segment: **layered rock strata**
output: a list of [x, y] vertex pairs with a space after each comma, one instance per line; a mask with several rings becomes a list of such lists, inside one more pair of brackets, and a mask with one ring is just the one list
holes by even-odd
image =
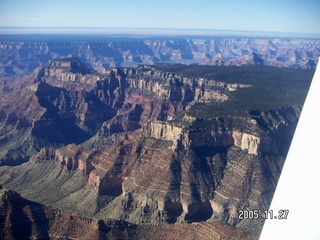
[[36, 67], [47, 64], [47, 62], [53, 58], [58, 59], [68, 57], [77, 57], [98, 71], [106, 67], [135, 67], [139, 64], [154, 64], [159, 62], [193, 64], [198, 63], [208, 65], [262, 65], [283, 67], [304, 68], [315, 68], [319, 55], [319, 46], [320, 44], [318, 39], [298, 38], [277, 38], [267, 37], [263, 38], [243, 37], [223, 37], [219, 36], [202, 38], [204, 37], [185, 38], [165, 37], [161, 39], [138, 39], [134, 38], [122, 39], [110, 39], [106, 36], [101, 36], [99, 41], [97, 41], [97, 35], [87, 37], [87, 39], [67, 36], [70, 40], [61, 40], [61, 36], [52, 36], [35, 39], [30, 36], [2, 36], [0, 43], [0, 53], [1, 57], [0, 66], [0, 76], [19, 76], [32, 73]]
[[17, 81], [3, 83], [0, 113], [0, 151], [1, 155], [0, 182], [6, 187], [18, 191], [23, 197], [89, 217], [105, 220], [111, 218], [139, 224], [181, 223], [221, 221], [229, 226], [251, 230], [261, 228], [263, 220], [238, 219], [238, 209], [258, 209], [262, 211], [268, 209], [302, 106], [286, 105], [278, 108], [262, 107], [258, 109], [238, 108], [226, 104], [235, 99], [236, 93], [254, 88], [252, 84], [227, 81], [225, 82], [203, 77], [187, 77], [176, 72], [165, 72], [154, 66], [140, 66], [136, 68], [109, 68], [96, 72], [88, 68], [76, 59], [53, 60], [46, 66], [40, 67], [31, 75]]
[[[300, 112], [300, 107], [273, 112], [260, 112], [261, 122], [273, 122], [266, 131], [255, 135], [244, 131], [236, 130], [223, 132], [224, 125], [220, 125], [219, 129], [199, 130], [190, 129], [192, 122], [187, 123], [182, 127], [177, 127], [171, 122], [161, 122], [147, 123], [144, 127], [138, 140], [125, 140], [115, 146], [89, 150], [72, 144], [56, 150], [48, 149], [42, 149], [39, 154], [33, 156], [31, 160], [40, 164], [47, 164], [53, 160], [55, 165], [54, 176], [58, 177], [62, 168], [65, 175], [77, 172], [84, 182], [73, 195], [82, 196], [82, 201], [91, 202], [92, 209], [88, 211], [85, 206], [79, 205], [75, 210], [101, 218], [108, 217], [127, 220], [131, 222], [139, 223], [212, 221], [217, 220], [227, 221], [230, 225], [248, 228], [253, 226], [261, 227], [263, 222], [258, 220], [246, 221], [239, 221], [237, 210], [245, 208], [262, 210], [266, 208], [273, 195], [269, 193], [274, 188], [282, 166], [286, 152]], [[45, 199], [51, 204], [58, 206], [63, 204], [65, 200], [60, 201]], [[88, 188], [91, 189], [91, 197], [83, 197]], [[68, 189], [62, 196], [70, 201]], [[280, 123], [274, 119], [275, 115], [279, 119], [288, 119]], [[43, 181], [39, 179], [30, 179], [31, 182]], [[206, 125], [212, 125], [208, 119]], [[45, 201], [40, 198], [35, 199], [39, 201]], [[77, 200], [70, 200], [76, 204]]]
[[97, 73], [83, 65], [78, 59], [54, 60], [49, 64], [36, 70], [34, 74], [16, 82], [15, 88], [4, 94], [1, 102], [2, 146], [0, 151], [2, 162], [7, 162], [11, 159], [17, 159], [16, 155], [20, 155], [18, 162], [26, 161], [28, 157], [45, 146], [52, 146], [56, 147], [71, 143], [79, 144], [95, 135], [95, 139], [85, 145], [98, 146], [108, 144], [116, 140], [131, 137], [120, 134], [126, 132], [132, 132], [139, 129], [149, 119], [159, 119], [163, 120], [170, 119], [174, 114], [185, 110], [188, 104], [195, 102], [218, 101], [224, 101], [228, 99], [226, 92], [239, 88], [250, 87], [250, 85], [238, 84], [227, 84], [208, 79], [187, 78], [177, 74], [160, 72], [150, 67], [142, 67], [135, 69], [121, 69], [111, 68]]
[[210, 239], [214, 240], [221, 239], [257, 239], [258, 234], [251, 234], [245, 231], [226, 226], [218, 222], [212, 223], [205, 223], [173, 225], [153, 224], [138, 225], [118, 220], [109, 219], [105, 221], [92, 219], [67, 212], [50, 207], [24, 199], [17, 193], [11, 190], [5, 189], [0, 189], [0, 219], [2, 220], [0, 224], [0, 235], [2, 239], [99, 239], [103, 238], [112, 239], [169, 239], [183, 236], [186, 239]]

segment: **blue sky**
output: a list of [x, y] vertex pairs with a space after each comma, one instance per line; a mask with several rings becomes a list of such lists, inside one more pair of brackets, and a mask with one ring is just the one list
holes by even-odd
[[21, 27], [92, 27], [115, 28], [161, 28], [204, 29], [237, 30], [281, 32], [314, 33], [320, 34], [320, 0], [135, 0], [115, 0], [111, 1], [107, 0], [57, 0], [53, 1], [41, 0], [0, 0], [0, 27], [8, 26]]

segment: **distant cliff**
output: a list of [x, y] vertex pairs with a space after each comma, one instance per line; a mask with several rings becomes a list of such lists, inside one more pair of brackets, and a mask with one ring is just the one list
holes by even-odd
[[[129, 234], [137, 234], [136, 225], [155, 224], [163, 227], [167, 223], [183, 223], [201, 222], [206, 225], [225, 224], [229, 230], [234, 227], [258, 233], [263, 224], [263, 219], [253, 220], [239, 220], [238, 209], [268, 209], [290, 143], [294, 132], [313, 72], [309, 70], [254, 66], [226, 67], [172, 64], [159, 64], [151, 66], [140, 65], [134, 68], [105, 68], [98, 72], [88, 67], [76, 58], [52, 59], [47, 65], [38, 67], [33, 73], [18, 80], [1, 79], [0, 119], [0, 183], [6, 188], [15, 190], [25, 198], [63, 210], [106, 221], [114, 218]], [[69, 224], [69, 219], [76, 219], [80, 225], [89, 223], [97, 230], [87, 234], [109, 234], [109, 228], [102, 222], [80, 218], [67, 214], [64, 221]], [[18, 213], [25, 217], [29, 232], [41, 223], [29, 221], [33, 215], [24, 208], [17, 208]], [[34, 205], [44, 219], [49, 219], [46, 229], [50, 231], [51, 223], [58, 224], [55, 217], [45, 217], [46, 209], [41, 205]], [[6, 219], [6, 229], [10, 229], [10, 221]], [[130, 227], [123, 220], [135, 225]], [[5, 200], [9, 192], [3, 192]], [[2, 215], [11, 211], [4, 209]], [[80, 229], [71, 227], [75, 232]], [[35, 236], [40, 236], [34, 229]], [[106, 227], [107, 233], [101, 228]]]
[[15, 36], [10, 40], [0, 40], [0, 54], [1, 58], [0, 67], [0, 76], [20, 76], [26, 74], [30, 74], [38, 66], [47, 64], [48, 60], [69, 57], [78, 57], [87, 65], [98, 71], [106, 67], [134, 67], [140, 64], [148, 65], [162, 62], [169, 63], [199, 64], [208, 65], [260, 65], [297, 68], [309, 68], [314, 69], [320, 55], [320, 40], [316, 39], [260, 38], [236, 37], [202, 37], [196, 38], [176, 37], [136, 39], [130, 38], [124, 39], [106, 40], [100, 39], [99, 41], [87, 40], [74, 36], [73, 40], [54, 37], [52, 41], [45, 37], [43, 41], [38, 37], [35, 39]]

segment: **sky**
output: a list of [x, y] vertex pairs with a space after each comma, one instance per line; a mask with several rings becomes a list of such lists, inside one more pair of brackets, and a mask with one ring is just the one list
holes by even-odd
[[313, 33], [320, 34], [320, 0], [198, 0], [94, 0], [0, 0], [0, 27], [73, 27], [78, 28], [82, 27], [99, 28], [125, 28], [129, 29], [136, 28], [163, 29], [206, 29], [248, 31], [284, 32], [302, 33]]

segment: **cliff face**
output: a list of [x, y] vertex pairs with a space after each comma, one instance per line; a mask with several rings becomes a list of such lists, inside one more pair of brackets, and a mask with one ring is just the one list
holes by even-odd
[[[124, 239], [128, 238], [133, 239], [169, 239], [183, 236], [186, 239], [210, 239], [214, 240], [221, 239], [257, 239], [257, 234], [251, 235], [247, 232], [241, 230], [233, 229], [218, 222], [212, 223], [193, 224], [167, 225], [138, 225], [118, 220], [110, 220], [105, 221], [88, 218], [50, 207], [24, 199], [17, 193], [11, 190], [0, 189], [0, 219], [2, 220], [0, 224], [0, 235], [2, 239], [68, 239], [72, 238], [81, 239], [99, 239], [103, 238], [112, 239]], [[191, 232], [186, 232], [190, 230], [191, 228]]]
[[[298, 119], [300, 108], [283, 109], [272, 116], [266, 112], [259, 113], [264, 123], [274, 121], [269, 130], [250, 132], [226, 126], [224, 119], [214, 120], [204, 120], [203, 124], [205, 128], [195, 129], [195, 122], [186, 122], [184, 127], [176, 126], [174, 122], [149, 122], [142, 131], [143, 141], [139, 157], [141, 167], [129, 176], [123, 185], [126, 193], [126, 201], [134, 201], [131, 192], [140, 192], [145, 196], [150, 220], [161, 217], [166, 221], [193, 221], [213, 219], [224, 220], [233, 225], [249, 224], [239, 222], [237, 210], [244, 208], [255, 209], [266, 209], [271, 196], [267, 192], [274, 187], [280, 172], [281, 167]], [[262, 128], [249, 118], [241, 120], [252, 122], [248, 129]], [[270, 119], [274, 117], [285, 119], [280, 123]], [[220, 121], [218, 129], [211, 121]], [[261, 226], [261, 222], [250, 222]], [[148, 183], [148, 187], [144, 186], [143, 182]], [[165, 183], [162, 179], [168, 179]], [[139, 203], [131, 205], [142, 205]], [[155, 167], [161, 164], [161, 167]]]
[[89, 219], [55, 209], [24, 199], [17, 193], [11, 190], [1, 189], [0, 194], [1, 203], [0, 204], [0, 216], [3, 221], [1, 221], [0, 232], [2, 239], [31, 239], [29, 238], [46, 239], [77, 238], [88, 239], [99, 238], [100, 225], [98, 220]]
[[33, 74], [11, 84], [12, 89], [4, 94], [1, 104], [1, 121], [3, 125], [1, 137], [3, 143], [1, 147], [1, 164], [16, 164], [11, 160], [16, 159], [17, 163], [26, 161], [30, 155], [38, 151], [43, 147], [57, 147], [72, 143], [79, 144], [95, 135], [95, 139], [88, 143], [96, 146], [107, 144], [113, 141], [110, 137], [115, 133], [131, 132], [138, 129], [149, 119], [159, 119], [163, 120], [170, 119], [174, 114], [185, 110], [186, 106], [192, 102], [219, 101], [223, 102], [228, 99], [226, 92], [239, 88], [250, 87], [250, 85], [238, 84], [228, 84], [208, 79], [199, 79], [183, 77], [178, 74], [161, 72], [151, 67], [142, 66], [136, 69], [126, 68], [122, 69], [110, 68], [97, 73], [85, 66], [77, 59], [69, 58], [61, 60], [53, 60], [46, 66], [36, 69]]
[[203, 101], [215, 99], [217, 101], [225, 101], [228, 99], [227, 95], [223, 94], [224, 91], [231, 91], [238, 88], [243, 87], [250, 87], [250, 85], [238, 84], [228, 84], [221, 82], [217, 82], [213, 80], [207, 79], [199, 79], [183, 77], [178, 74], [172, 73], [166, 73], [158, 71], [150, 67], [144, 66], [140, 66], [135, 74], [134, 78], [130, 77], [129, 76], [128, 81], [129, 87], [133, 88], [137, 88], [143, 91], [148, 91], [154, 93], [158, 97], [163, 99], [167, 99], [171, 101], [181, 101], [185, 103], [189, 103], [193, 101]]
[[299, 68], [315, 68], [319, 54], [319, 40], [313, 39], [264, 38], [232, 37], [194, 38], [190, 38], [144, 39], [134, 39], [110, 40], [102, 39], [98, 41], [89, 37], [87, 39], [79, 39], [61, 40], [58, 36], [53, 36], [49, 39], [43, 37], [43, 39], [30, 39], [26, 36], [20, 40], [15, 36], [10, 39], [0, 41], [0, 53], [1, 57], [0, 68], [0, 76], [19, 76], [32, 73], [36, 67], [47, 64], [52, 58], [57, 59], [68, 57], [77, 57], [94, 69], [99, 71], [105, 67], [134, 67], [140, 64], [148, 65], [163, 62], [191, 64], [196, 63], [207, 65], [260, 65], [277, 66]]
[[[222, 220], [233, 226], [240, 226], [244, 228], [261, 227], [264, 222], [259, 220], [243, 221], [238, 220], [238, 210], [244, 208], [264, 210], [268, 208], [284, 159], [300, 113], [300, 108], [291, 108], [272, 113], [266, 112], [255, 113], [255, 117], [259, 116], [266, 122], [273, 122], [267, 130], [251, 132], [235, 128], [226, 129], [221, 118], [219, 128], [194, 129], [194, 122], [186, 122], [184, 126], [175, 126], [175, 122], [151, 121], [144, 125], [139, 138], [122, 140], [120, 144], [96, 149], [87, 149], [74, 144], [58, 149], [43, 148], [38, 154], [32, 156], [29, 167], [42, 168], [49, 164], [53, 164], [50, 175], [41, 176], [37, 174], [27, 180], [33, 184], [38, 184], [45, 178], [50, 181], [58, 177], [57, 183], [61, 181], [67, 186], [74, 181], [81, 182], [80, 186], [58, 190], [55, 184], [51, 184], [44, 189], [39, 188], [31, 192], [25, 192], [22, 185], [18, 190], [38, 201], [49, 203], [59, 207], [65, 206], [70, 201], [78, 207], [69, 206], [68, 209], [99, 218], [108, 217], [125, 220], [139, 224], [146, 222], [150, 223], [167, 222], [166, 223]], [[57, 191], [60, 199], [39, 196], [40, 191], [52, 192]], [[250, 129], [262, 127], [248, 118], [252, 125]], [[205, 120], [204, 126], [213, 126], [212, 122], [217, 120]], [[20, 181], [16, 179], [7, 186], [13, 187]], [[71, 173], [77, 174], [66, 181], [66, 176]], [[278, 119], [286, 119], [281, 122], [273, 120]]]
[[[230, 119], [231, 117], [210, 119], [201, 119], [194, 117], [188, 115], [188, 111], [180, 121], [174, 120], [165, 122], [163, 121], [150, 121], [145, 124], [142, 130], [141, 136], [163, 140], [170, 141], [172, 144], [171, 148], [176, 149], [176, 148], [191, 149], [198, 147], [213, 147], [213, 148], [234, 146], [238, 147], [242, 150], [246, 150], [249, 154], [258, 155], [266, 153], [281, 154], [285, 154], [284, 145], [288, 145], [291, 137], [294, 131], [296, 122], [300, 114], [301, 108], [296, 107], [264, 111], [255, 111], [246, 117], [239, 117], [235, 116]], [[239, 127], [236, 122], [242, 122], [246, 124], [245, 129]]]
[[[205, 221], [212, 223], [217, 220], [230, 226], [245, 229], [261, 229], [264, 220], [239, 220], [237, 210], [242, 209], [268, 209], [284, 160], [300, 114], [302, 102], [299, 106], [287, 102], [307, 93], [307, 81], [291, 79], [290, 85], [280, 79], [267, 81], [272, 88], [259, 88], [259, 84], [265, 86], [265, 82], [230, 80], [227, 73], [219, 73], [219, 81], [212, 78], [191, 76], [174, 71], [163, 71], [164, 68], [178, 68], [182, 66], [140, 66], [136, 68], [109, 68], [96, 72], [86, 67], [78, 59], [52, 60], [47, 66], [40, 67], [31, 75], [17, 81], [3, 81], [0, 122], [1, 159], [0, 180], [5, 187], [16, 190], [24, 197], [65, 210], [104, 220], [112, 218], [138, 224], [182, 223]], [[274, 91], [276, 85], [288, 90], [276, 107], [267, 105], [262, 96], [280, 97]], [[89, 234], [101, 234], [101, 222], [88, 220], [93, 229], [99, 229]], [[256, 95], [255, 88], [262, 92]], [[56, 224], [54, 219], [47, 224]], [[220, 76], [227, 76], [223, 82]], [[129, 232], [134, 230], [126, 226]]]

